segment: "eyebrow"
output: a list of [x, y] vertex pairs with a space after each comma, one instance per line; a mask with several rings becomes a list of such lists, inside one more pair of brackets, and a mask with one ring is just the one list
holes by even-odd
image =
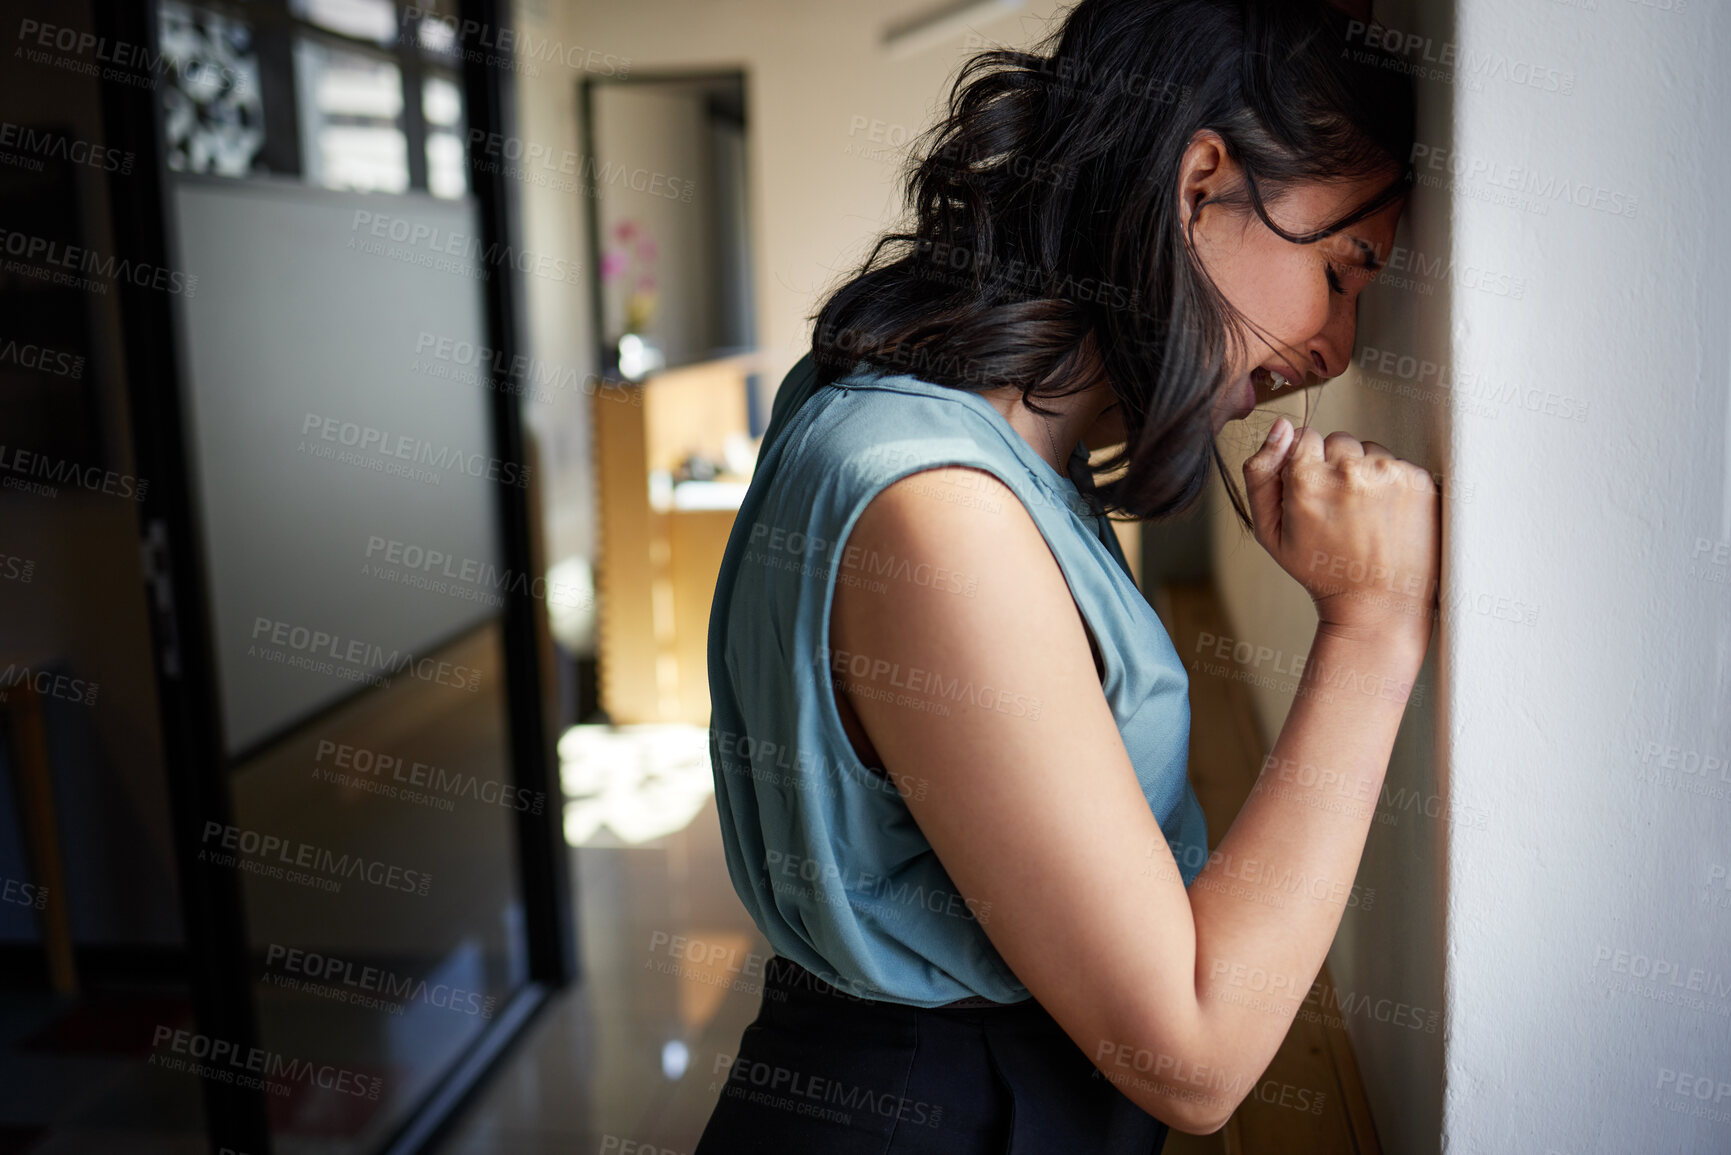
[[1355, 235], [1347, 234], [1347, 239], [1353, 242], [1360, 250], [1362, 266], [1368, 271], [1374, 273], [1380, 270], [1383, 266], [1382, 260], [1377, 257], [1371, 245]]

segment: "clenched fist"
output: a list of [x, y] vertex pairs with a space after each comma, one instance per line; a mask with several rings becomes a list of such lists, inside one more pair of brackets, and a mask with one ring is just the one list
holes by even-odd
[[1440, 520], [1440, 498], [1430, 472], [1396, 457], [1384, 447], [1337, 431], [1325, 439], [1310, 429], [1295, 439], [1292, 425], [1283, 417], [1277, 420], [1262, 447], [1243, 466], [1256, 539], [1311, 594], [1324, 628], [1355, 636], [1408, 635], [1427, 641], [1437, 605]]

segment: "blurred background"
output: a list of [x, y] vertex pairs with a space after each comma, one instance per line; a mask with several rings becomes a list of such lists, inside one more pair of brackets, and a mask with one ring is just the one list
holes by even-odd
[[[717, 570], [781, 378], [810, 345], [810, 314], [900, 213], [902, 164], [972, 52], [1039, 41], [1062, 9], [1050, 0], [642, 0], [5, 0], [0, 125], [0, 1153], [690, 1152], [759, 999], [767, 947], [734, 894], [721, 852], [707, 742], [706, 624]], [[1353, 368], [1310, 397], [1314, 425], [1370, 437], [1436, 472], [1447, 515], [1443, 620], [1406, 717], [1340, 936], [1281, 1053], [1223, 1132], [1170, 1139], [1168, 1152], [1731, 1151], [1731, 731], [1731, 347], [1731, 229], [1715, 195], [1729, 177], [1728, 11], [1678, 0], [1390, 0], [1341, 49], [1398, 48], [1420, 97], [1419, 182], [1383, 280], [1365, 295]], [[1290, 707], [1315, 619], [1307, 597], [1241, 532], [1218, 485], [1190, 515], [1118, 530], [1192, 677], [1191, 776], [1219, 841]], [[1273, 415], [1229, 425], [1222, 448], [1236, 467]]]

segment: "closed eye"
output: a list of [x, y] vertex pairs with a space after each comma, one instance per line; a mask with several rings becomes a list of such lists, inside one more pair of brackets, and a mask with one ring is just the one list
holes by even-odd
[[1340, 295], [1346, 295], [1346, 291], [1339, 275], [1332, 264], [1325, 264], [1326, 275], [1331, 291]]

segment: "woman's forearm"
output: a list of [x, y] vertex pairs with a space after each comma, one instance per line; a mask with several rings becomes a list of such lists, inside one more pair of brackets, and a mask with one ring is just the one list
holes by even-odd
[[1396, 733], [1428, 642], [1417, 623], [1370, 637], [1319, 626], [1293, 707], [1246, 803], [1189, 891], [1196, 929], [1196, 986], [1201, 1030], [1221, 1071], [1261, 1072], [1277, 1050], [1322, 964], [1347, 904], [1380, 792]]

